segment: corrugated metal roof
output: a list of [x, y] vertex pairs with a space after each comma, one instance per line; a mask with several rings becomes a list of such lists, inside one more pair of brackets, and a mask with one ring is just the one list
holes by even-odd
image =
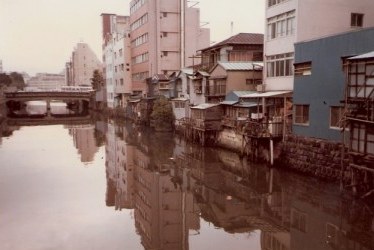
[[263, 63], [258, 62], [218, 62], [218, 64], [228, 71], [231, 70], [262, 70], [263, 68]]
[[293, 92], [291, 91], [270, 91], [266, 92], [257, 92], [250, 94], [242, 96], [244, 98], [254, 98], [267, 97], [271, 97], [287, 95]]
[[187, 101], [190, 99], [180, 97], [179, 98], [175, 98], [170, 101]]
[[191, 109], [206, 109], [211, 108], [217, 106], [221, 105], [220, 104], [204, 103], [202, 104], [200, 104], [196, 106], [191, 107]]
[[257, 106], [257, 103], [253, 102], [241, 102], [239, 103], [238, 103], [233, 106], [238, 107], [248, 108]]
[[239, 102], [237, 101], [224, 101], [220, 102], [220, 104], [227, 105], [233, 105]]
[[360, 55], [349, 58], [348, 60], [357, 60], [361, 59], [374, 58], [374, 51]]

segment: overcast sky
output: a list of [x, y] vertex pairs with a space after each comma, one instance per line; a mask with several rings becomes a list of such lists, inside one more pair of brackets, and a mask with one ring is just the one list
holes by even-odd
[[[0, 58], [3, 62], [3, 70], [8, 71], [24, 71], [32, 75], [39, 72], [60, 73], [69, 59], [76, 43], [82, 41], [87, 43], [101, 59], [101, 13], [111, 13], [121, 15], [129, 15], [129, 0], [0, 0]], [[227, 38], [231, 35], [231, 21], [234, 25], [233, 34], [243, 32], [264, 33], [265, 0], [200, 0], [198, 6], [201, 11], [201, 22], [206, 22], [210, 24], [203, 26], [211, 29], [211, 41], [218, 42]]]

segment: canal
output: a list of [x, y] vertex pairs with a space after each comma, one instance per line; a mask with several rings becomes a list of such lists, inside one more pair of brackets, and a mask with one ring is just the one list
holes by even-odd
[[337, 184], [330, 184], [275, 168], [271, 169], [264, 165], [252, 163], [232, 152], [188, 144], [174, 135], [166, 133], [156, 133], [125, 124], [89, 118], [78, 123], [67, 119], [59, 124], [47, 125], [43, 122], [31, 125], [22, 117], [18, 119], [5, 119], [0, 126], [1, 137], [0, 142], [0, 249], [178, 249], [285, 250], [374, 249], [374, 206], [341, 193]]

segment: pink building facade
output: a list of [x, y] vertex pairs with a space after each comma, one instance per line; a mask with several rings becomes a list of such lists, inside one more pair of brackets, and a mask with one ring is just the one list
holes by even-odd
[[193, 64], [193, 57], [198, 50], [209, 46], [210, 40], [210, 30], [200, 28], [200, 14], [199, 9], [188, 7], [186, 0], [156, 0], [152, 1], [142, 0], [133, 0], [130, 4], [130, 17], [131, 53], [131, 65], [133, 86], [137, 88], [143, 88], [144, 92], [146, 87], [145, 79], [156, 74], [162, 74], [169, 75], [174, 72], [178, 71], [182, 68]]

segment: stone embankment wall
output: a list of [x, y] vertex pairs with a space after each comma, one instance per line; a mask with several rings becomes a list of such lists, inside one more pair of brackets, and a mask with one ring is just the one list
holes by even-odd
[[342, 177], [344, 183], [349, 183], [351, 176], [351, 172], [348, 170], [349, 160], [348, 154], [345, 154], [345, 159], [343, 159], [343, 169], [342, 166], [342, 150], [343, 144], [331, 142], [324, 140], [292, 135], [288, 135], [285, 139], [281, 146], [281, 154], [278, 160], [281, 166], [287, 168], [312, 176], [331, 181], [340, 181]]

